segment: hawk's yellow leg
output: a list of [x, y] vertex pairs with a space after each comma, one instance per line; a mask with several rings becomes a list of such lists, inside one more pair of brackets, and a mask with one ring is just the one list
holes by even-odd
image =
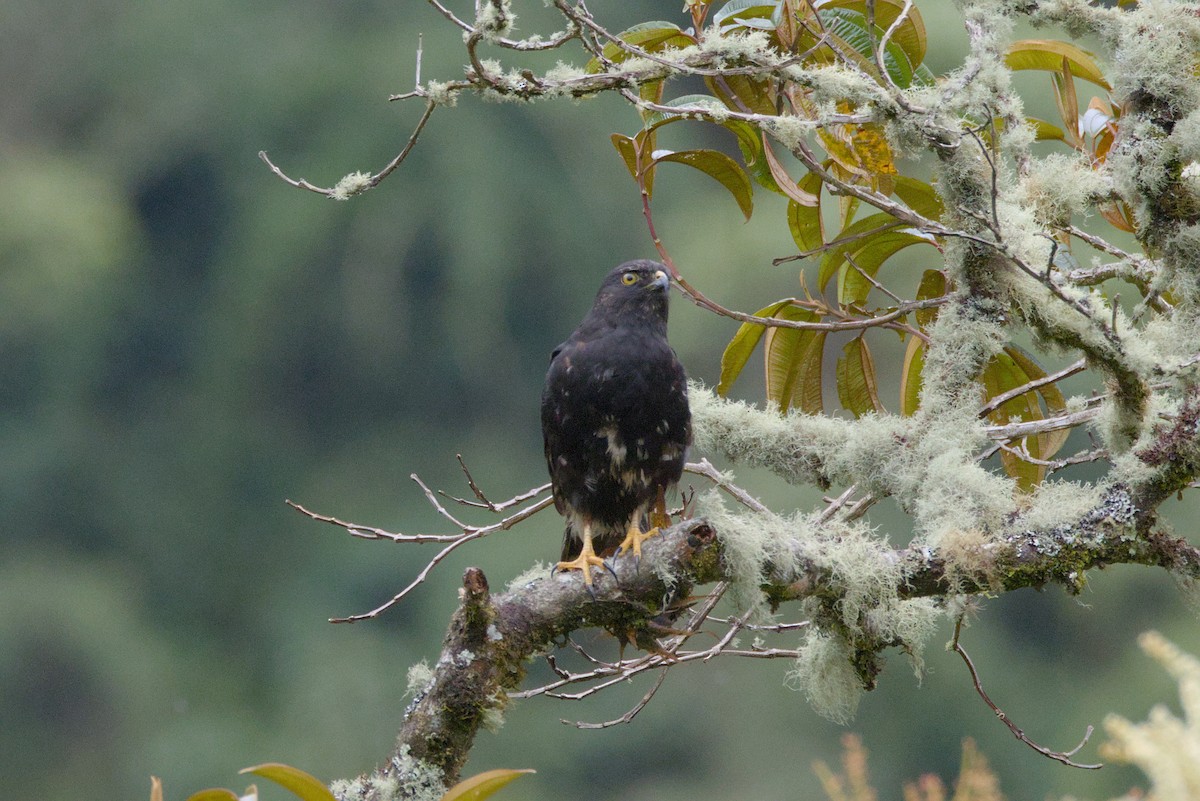
[[664, 490], [661, 486], [658, 489], [657, 497], [649, 516], [649, 520], [652, 527], [657, 528], [662, 528], [669, 527], [671, 523], [671, 519], [666, 510], [666, 506]]
[[605, 567], [604, 560], [596, 555], [591, 540], [591, 527], [585, 524], [582, 535], [582, 547], [581, 552], [575, 560], [558, 562], [554, 571], [580, 570], [583, 574], [584, 582], [589, 588], [592, 584], [590, 570], [592, 566]]

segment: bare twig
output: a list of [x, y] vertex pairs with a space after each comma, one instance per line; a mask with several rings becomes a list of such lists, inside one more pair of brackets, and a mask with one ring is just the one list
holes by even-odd
[[956, 622], [953, 638], [951, 643], [952, 649], [962, 657], [970, 673], [975, 690], [986, 704], [1020, 741], [1044, 756], [1071, 767], [1092, 770], [1102, 768], [1102, 764], [1086, 764], [1074, 762], [1071, 758], [1088, 742], [1094, 729], [1089, 725], [1082, 740], [1073, 750], [1065, 752], [1056, 752], [1039, 745], [1027, 736], [990, 698], [984, 689], [975, 666], [960, 642], [961, 629], [963, 620], [961, 615]]
[[415, 146], [420, 136], [437, 105], [434, 100], [427, 100], [425, 109], [403, 149], [380, 171], [355, 184], [351, 190], [343, 191], [337, 187], [327, 188], [319, 187], [302, 178], [298, 179], [291, 178], [272, 162], [265, 151], [260, 151], [258, 155], [278, 178], [292, 186], [332, 198], [344, 199], [352, 194], [358, 194], [376, 186], [400, 166]]
[[995, 396], [982, 406], [978, 414], [980, 420], [985, 417], [1011, 400], [1047, 385], [1055, 383], [1085, 370], [1088, 362], [1084, 359], [1080, 359], [1056, 372], [1031, 380], [1025, 384]]
[[[400, 543], [438, 542], [447, 544], [435, 556], [430, 559], [411, 582], [389, 600], [368, 612], [344, 617], [331, 618], [329, 622], [340, 623], [355, 622], [373, 618], [400, 602], [418, 586], [424, 582], [435, 567], [447, 558], [451, 553], [469, 542], [512, 528], [553, 503], [553, 499], [548, 497], [529, 504], [501, 520], [486, 526], [473, 526], [462, 522], [449, 513], [426, 484], [414, 474], [410, 477], [420, 486], [427, 499], [437, 512], [461, 530], [459, 534], [419, 535], [407, 535], [350, 523], [331, 517], [315, 513], [291, 501], [286, 502], [301, 513], [315, 520], [344, 528], [353, 536], [368, 539], [387, 540]], [[503, 505], [498, 504], [490, 511], [497, 511], [505, 506], [529, 500], [545, 491], [547, 484], [519, 496]]]
[[656, 681], [640, 701], [624, 714], [618, 718], [600, 723], [589, 723], [580, 721], [572, 723], [564, 718], [560, 721], [565, 724], [572, 725], [580, 729], [601, 729], [631, 722], [641, 710], [646, 707], [665, 680], [669, 667], [664, 665]]
[[496, 503], [487, 498], [474, 480], [461, 454], [456, 454], [456, 458], [477, 501], [473, 501], [448, 494], [444, 491], [438, 489], [438, 494], [462, 505], [485, 509], [497, 513], [518, 504], [538, 496], [550, 489], [551, 484], [547, 483], [519, 494], [505, 501]]
[[702, 459], [698, 462], [685, 463], [684, 470], [688, 472], [708, 478], [717, 486], [743, 505], [755, 511], [762, 512], [768, 511], [767, 507], [756, 499], [745, 490], [732, 483], [706, 459]]

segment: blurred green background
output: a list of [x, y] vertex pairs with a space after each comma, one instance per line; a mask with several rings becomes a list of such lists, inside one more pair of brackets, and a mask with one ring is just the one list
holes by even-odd
[[[465, 493], [454, 455], [462, 453], [486, 491], [499, 500], [545, 481], [536, 408], [547, 355], [584, 313], [600, 276], [621, 259], [653, 255], [635, 191], [607, 136], [637, 130], [634, 112], [610, 99], [516, 107], [469, 98], [435, 115], [411, 159], [378, 189], [344, 204], [285, 187], [255, 156], [263, 148], [288, 172], [327, 186], [349, 171], [379, 169], [403, 144], [421, 106], [385, 103], [387, 94], [411, 89], [418, 33], [424, 33], [424, 77], [456, 78], [463, 62], [460, 36], [423, 2], [358, 0], [43, 3], [8, 4], [0, 29], [0, 526], [0, 774], [11, 795], [44, 799], [145, 799], [151, 774], [162, 776], [173, 800], [210, 785], [244, 787], [239, 767], [279, 759], [329, 779], [362, 773], [388, 753], [401, 716], [407, 666], [436, 656], [464, 566], [481, 564], [495, 587], [558, 553], [561, 523], [552, 513], [449, 559], [406, 603], [373, 622], [335, 627], [326, 618], [369, 610], [408, 582], [433, 551], [359, 540], [298, 516], [283, 499], [361, 523], [410, 532], [446, 530], [407, 476], [416, 471], [432, 486]], [[540, 771], [506, 791], [509, 798], [818, 798], [811, 760], [837, 761], [842, 730], [820, 719], [783, 682], [787, 664], [715, 662], [673, 671], [653, 704], [630, 726], [582, 732], [558, 721], [611, 719], [642, 697], [645, 682], [584, 703], [537, 699], [515, 703], [499, 733], [482, 733], [466, 772], [528, 766]], [[1027, 591], [989, 600], [966, 640], [994, 699], [1037, 741], [1064, 750], [1112, 710], [1139, 720], [1155, 700], [1173, 701], [1173, 685], [1133, 647], [1136, 633], [1155, 626], [1186, 648], [1200, 650], [1195, 620], [1166, 574], [1118, 567], [1096, 575], [1082, 598]], [[1046, 761], [1016, 742], [975, 696], [960, 662], [940, 648], [948, 629], [931, 646], [921, 687], [898, 655], [850, 729], [862, 733], [883, 798], [899, 798], [899, 783], [930, 771], [954, 777], [962, 737], [977, 737], [1010, 798], [1111, 797], [1141, 777], [1119, 766], [1088, 774]], [[770, 268], [769, 258], [795, 252], [783, 224], [783, 201], [760, 194], [756, 218], [744, 226], [731, 199], [705, 177], [676, 171], [659, 177], [655, 217], [676, 259], [694, 282], [726, 305], [750, 310], [797, 291], [795, 267]], [[712, 383], [733, 325], [677, 301], [671, 337], [692, 375]], [[953, 68], [963, 40], [958, 14], [945, 2], [924, 5], [935, 73]], [[640, 19], [681, 19], [677, 3], [630, 2], [594, 6], [614, 30]], [[769, 478], [739, 471], [747, 485], [782, 508], [813, 503]], [[540, 2], [519, 10], [522, 33], [556, 30]], [[907, 530], [883, 505], [872, 518], [902, 544]], [[1187, 534], [1199, 508], [1194, 499], [1169, 506]], [[762, 379], [748, 373], [738, 391], [753, 399]]]

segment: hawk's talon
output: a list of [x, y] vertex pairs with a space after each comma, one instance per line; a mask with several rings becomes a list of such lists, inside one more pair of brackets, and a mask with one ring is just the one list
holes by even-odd
[[636, 559], [640, 564], [641, 550], [642, 542], [659, 533], [660, 528], [654, 527], [643, 533], [636, 521], [628, 527], [625, 539], [621, 542], [616, 551], [617, 556], [632, 551]]
[[592, 545], [590, 531], [586, 526], [582, 538], [582, 548], [578, 557], [570, 561], [561, 561], [556, 564], [554, 570], [559, 571], [578, 570], [582, 572], [585, 585], [593, 596], [591, 570], [593, 566], [608, 568], [603, 559], [596, 555]]

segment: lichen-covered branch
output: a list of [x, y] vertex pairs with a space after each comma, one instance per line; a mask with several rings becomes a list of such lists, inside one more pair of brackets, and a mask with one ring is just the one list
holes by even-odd
[[[915, 546], [897, 550], [878, 548], [857, 556], [856, 569], [847, 571], [847, 556], [821, 539], [832, 535], [796, 527], [782, 532], [773, 529], [779, 523], [751, 513], [726, 529], [708, 519], [693, 519], [676, 525], [647, 543], [641, 565], [628, 558], [614, 561], [612, 574], [601, 574], [593, 598], [576, 575], [543, 576], [493, 596], [482, 571], [471, 567], [464, 575], [459, 607], [451, 619], [439, 658], [426, 675], [409, 706], [392, 756], [373, 773], [333, 786], [341, 800], [378, 801], [406, 798], [434, 798], [456, 781], [480, 727], [500, 714], [524, 678], [530, 658], [547, 652], [573, 632], [599, 626], [622, 639], [650, 643], [665, 629], [663, 599], [687, 596], [696, 585], [746, 580], [745, 542], [773, 538], [773, 556], [752, 569], [752, 579], [771, 607], [806, 599], [829, 609], [854, 599], [864, 620], [871, 621], [880, 600], [903, 603], [923, 598], [945, 598], [962, 592], [1001, 591], [1059, 583], [1074, 593], [1083, 586], [1086, 571], [1114, 564], [1138, 564], [1166, 568], [1185, 580], [1200, 578], [1200, 549], [1147, 526], [1153, 516], [1135, 506], [1127, 489], [1116, 486], [1078, 518], [1048, 529], [1028, 528], [1023, 518], [1015, 518], [1008, 529], [969, 555]], [[885, 645], [907, 646], [900, 641], [871, 644], [875, 650], [859, 654], [860, 664], [879, 668], [879, 652]], [[763, 532], [748, 530], [755, 525], [771, 527]], [[661, 658], [663, 670], [673, 661]]]

